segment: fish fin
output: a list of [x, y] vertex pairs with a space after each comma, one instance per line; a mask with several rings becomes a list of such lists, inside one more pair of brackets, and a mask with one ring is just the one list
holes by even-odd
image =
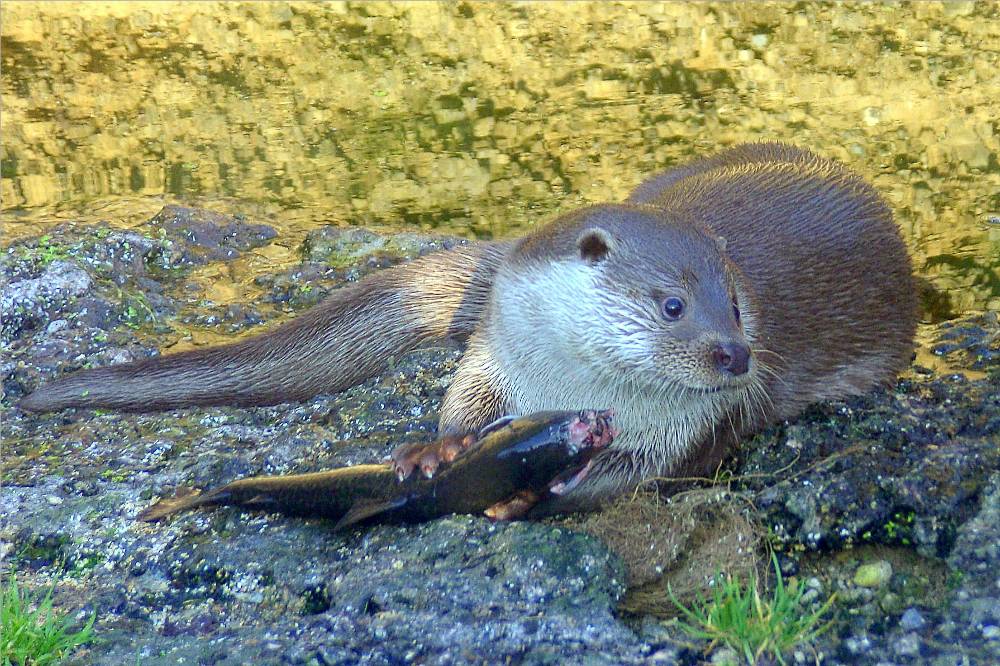
[[175, 496], [162, 499], [139, 513], [135, 520], [146, 522], [155, 522], [175, 513], [188, 509], [208, 504], [214, 504], [223, 499], [223, 493], [211, 492], [203, 495], [200, 490], [193, 488], [184, 488], [176, 491]]
[[266, 508], [266, 506], [275, 504], [276, 500], [273, 495], [262, 493], [246, 500], [239, 502], [239, 506], [244, 506], [258, 508]]
[[355, 503], [340, 519], [334, 527], [334, 531], [339, 531], [372, 517], [403, 506], [407, 501], [405, 497], [382, 501], [376, 500], [361, 500]]
[[513, 421], [518, 417], [511, 415], [500, 416], [499, 418], [484, 426], [478, 433], [477, 438], [481, 439], [490, 433], [500, 429]]
[[549, 491], [553, 494], [559, 496], [563, 495], [571, 491], [579, 485], [588, 474], [593, 466], [593, 460], [591, 459], [581, 468], [574, 471], [570, 470], [565, 472], [552, 481], [549, 487]]
[[496, 503], [485, 509], [483, 513], [489, 518], [496, 521], [506, 521], [518, 519], [526, 515], [533, 506], [538, 503], [540, 498], [538, 494], [530, 490], [521, 490], [511, 497], [505, 500]]

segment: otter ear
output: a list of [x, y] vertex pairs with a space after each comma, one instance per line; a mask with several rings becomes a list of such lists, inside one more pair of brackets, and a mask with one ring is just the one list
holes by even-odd
[[599, 227], [595, 227], [584, 230], [578, 237], [576, 243], [581, 258], [588, 263], [596, 264], [604, 260], [615, 246], [615, 242], [611, 235], [605, 230]]

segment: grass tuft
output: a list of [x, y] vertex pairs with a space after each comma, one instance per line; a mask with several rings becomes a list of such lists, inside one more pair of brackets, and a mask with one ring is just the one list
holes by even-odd
[[92, 640], [92, 629], [96, 616], [96, 612], [81, 630], [71, 633], [72, 619], [59, 616], [52, 607], [52, 597], [54, 586], [36, 603], [25, 593], [18, 588], [15, 576], [11, 573], [9, 583], [0, 593], [0, 666], [44, 666], [57, 663], [71, 650]]
[[729, 576], [716, 575], [711, 598], [707, 599], [699, 594], [690, 607], [680, 603], [668, 588], [671, 599], [684, 618], [678, 621], [681, 628], [693, 638], [711, 641], [709, 649], [720, 643], [727, 645], [745, 658], [747, 664], [759, 664], [768, 656], [785, 665], [784, 654], [798, 646], [808, 644], [831, 626], [832, 622], [821, 623], [821, 619], [831, 607], [835, 598], [834, 594], [818, 609], [811, 613], [804, 614], [801, 601], [804, 590], [796, 580], [785, 586], [776, 557], [772, 556], [775, 572], [775, 587], [772, 599], [761, 597], [759, 581], [753, 573], [746, 584]]

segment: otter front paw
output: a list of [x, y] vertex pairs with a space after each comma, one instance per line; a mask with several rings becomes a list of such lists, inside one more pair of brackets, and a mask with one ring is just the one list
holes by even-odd
[[427, 478], [432, 478], [440, 464], [453, 462], [457, 457], [471, 446], [478, 439], [472, 433], [464, 435], [447, 435], [430, 444], [409, 444], [398, 447], [391, 453], [391, 463], [398, 479], [402, 481], [409, 477], [416, 468]]

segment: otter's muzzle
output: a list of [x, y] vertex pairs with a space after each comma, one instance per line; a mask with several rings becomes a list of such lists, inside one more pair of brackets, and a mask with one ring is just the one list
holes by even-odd
[[750, 350], [746, 344], [731, 342], [717, 343], [711, 352], [712, 360], [718, 370], [725, 375], [740, 376], [749, 372]]

